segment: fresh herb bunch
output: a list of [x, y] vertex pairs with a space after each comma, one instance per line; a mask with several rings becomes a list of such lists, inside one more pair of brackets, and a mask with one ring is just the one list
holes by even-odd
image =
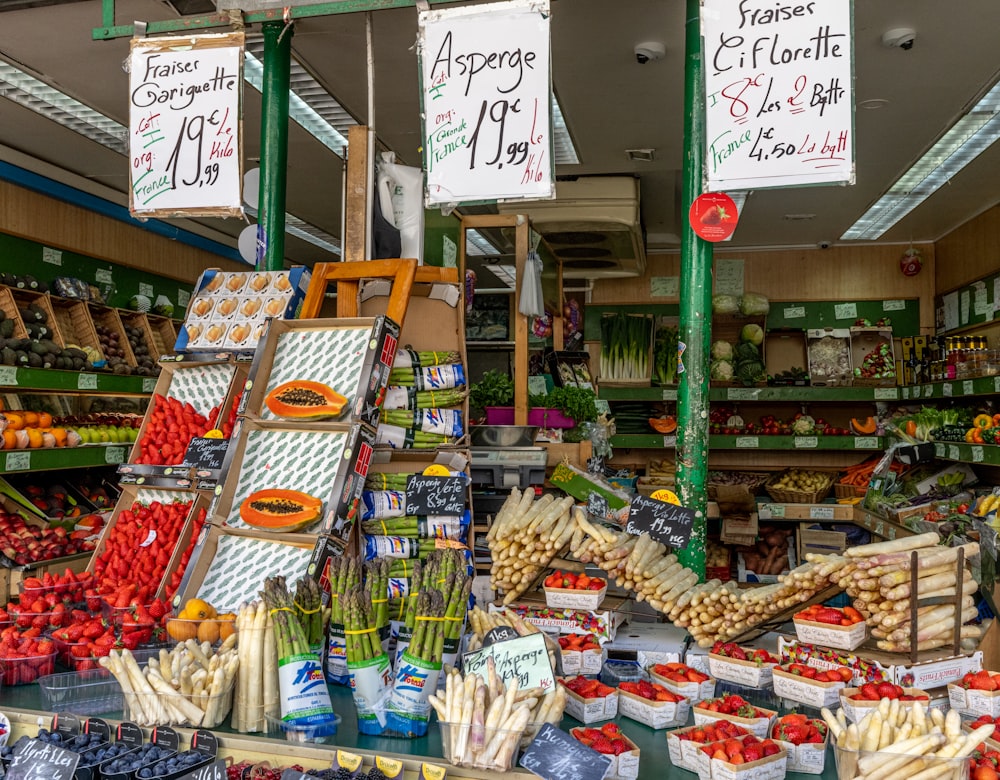
[[509, 406], [513, 404], [514, 394], [514, 386], [510, 377], [501, 371], [492, 369], [484, 372], [482, 379], [471, 386], [469, 396], [470, 405], [477, 409], [484, 409], [488, 407], [494, 407]]
[[596, 421], [598, 416], [596, 404], [596, 396], [592, 390], [573, 386], [555, 387], [544, 399], [544, 407], [557, 409], [565, 415], [578, 423]]

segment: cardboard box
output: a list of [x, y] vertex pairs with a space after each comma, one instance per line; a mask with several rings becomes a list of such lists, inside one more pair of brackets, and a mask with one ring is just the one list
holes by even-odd
[[619, 703], [619, 693], [615, 691], [604, 697], [598, 697], [586, 699], [566, 687], [567, 698], [565, 713], [585, 724], [597, 722], [614, 718], [618, 715]]
[[[804, 330], [779, 329], [766, 331], [765, 340], [765, 368], [771, 383], [776, 386], [805, 386], [809, 384], [808, 373], [808, 355]], [[805, 375], [797, 379], [779, 376], [784, 372], [799, 368]]]
[[618, 709], [621, 715], [637, 721], [655, 730], [666, 728], [672, 728], [683, 725], [687, 721], [690, 709], [690, 701], [685, 698], [678, 702], [653, 701], [619, 688], [619, 696]]
[[824, 646], [836, 649], [852, 650], [864, 643], [867, 635], [867, 627], [865, 622], [861, 621], [850, 626], [840, 626], [819, 622], [794, 618], [793, 622], [795, 626], [798, 639], [802, 642]]
[[823, 743], [805, 743], [798, 745], [778, 739], [774, 741], [784, 748], [787, 753], [786, 771], [818, 775], [822, 774], [825, 767], [826, 748], [829, 741], [829, 729]]
[[[235, 429], [224, 467], [226, 478], [213, 504], [211, 522], [235, 528], [249, 528], [239, 517], [240, 503], [256, 490], [273, 487], [294, 489], [325, 500], [322, 517], [309, 529], [313, 534], [332, 534], [344, 540], [358, 513], [358, 504], [374, 450], [374, 430], [362, 424], [315, 423], [310, 427], [242, 420]], [[316, 542], [316, 536], [310, 536], [310, 546]]]
[[694, 706], [693, 709], [695, 725], [700, 725], [720, 720], [727, 720], [743, 727], [761, 739], [767, 738], [771, 724], [778, 712], [759, 707], [756, 708], [766, 713], [765, 717], [753, 718], [748, 718], [711, 711]]
[[760, 520], [780, 519], [791, 520], [834, 521], [853, 521], [855, 508], [851, 505], [843, 505], [830, 503], [810, 504], [784, 503], [765, 503], [758, 504], [758, 515]]
[[310, 420], [290, 420], [276, 416], [264, 403], [269, 392], [288, 381], [305, 380], [322, 383], [348, 399], [339, 422], [361, 421], [373, 427], [378, 425], [381, 404], [398, 343], [399, 327], [385, 316], [373, 318], [294, 320], [271, 320], [255, 354], [239, 410], [249, 418], [262, 422], [291, 422], [308, 426]]
[[604, 587], [597, 591], [561, 588], [544, 587], [546, 605], [553, 608], [593, 611], [597, 610], [603, 601], [607, 591], [607, 583]]
[[820, 528], [815, 528], [812, 523], [800, 523], [797, 533], [797, 544], [798, 558], [801, 562], [806, 560], [806, 555], [811, 554], [829, 555], [842, 553], [846, 548], [847, 533], [838, 531], [824, 530]]
[[715, 697], [716, 680], [711, 677], [707, 680], [700, 683], [694, 682], [680, 683], [662, 676], [650, 668], [649, 675], [651, 680], [662, 685], [672, 692], [691, 700], [696, 701]]
[[840, 691], [847, 686], [845, 682], [822, 682], [803, 677], [775, 667], [773, 671], [773, 688], [775, 695], [783, 699], [803, 704], [814, 708], [833, 707], [838, 704]]
[[[851, 697], [859, 692], [861, 688], [842, 688], [839, 695], [841, 705], [849, 722], [858, 723], [868, 714], [879, 706], [879, 701], [873, 700], [852, 699]], [[903, 688], [904, 694], [914, 696], [922, 696], [926, 698], [920, 702], [925, 709], [930, 706], [930, 697], [926, 691], [915, 688]], [[900, 708], [908, 712], [912, 709], [914, 701], [900, 701]]]
[[[824, 387], [851, 386], [853, 378], [851, 358], [851, 329], [844, 328], [838, 329], [826, 328], [824, 329], [810, 329], [806, 331], [809, 370], [811, 386]], [[820, 354], [835, 354], [836, 358], [821, 360], [817, 359]]]
[[[951, 708], [957, 710], [962, 714], [975, 718], [984, 715], [994, 718], [1000, 716], [1000, 690], [990, 691], [963, 688], [960, 684], [952, 683], [947, 686], [948, 695]], [[990, 671], [991, 676], [997, 673]]]
[[[853, 385], [858, 386], [895, 386], [897, 382], [895, 354], [894, 345], [891, 327], [851, 327], [850, 331], [851, 337], [851, 360], [854, 373]], [[878, 377], [863, 377], [858, 375], [858, 371], [862, 369], [865, 357], [879, 350], [884, 346], [888, 349], [888, 358], [884, 376]]]
[[783, 749], [779, 753], [751, 762], [738, 765], [710, 757], [702, 751], [699, 752], [698, 774], [704, 780], [710, 777], [713, 780], [783, 780], [786, 774], [787, 752]]
[[[967, 487], [977, 484], [979, 480], [978, 476], [969, 464], [963, 463], [953, 463], [925, 479], [917, 483], [916, 487], [918, 492], [923, 495], [929, 492], [935, 488], [939, 477], [945, 474], [951, 474], [960, 472], [964, 474], [965, 479], [963, 485]], [[927, 507], [922, 507], [925, 512]]]
[[526, 621], [543, 629], [558, 629], [558, 633], [577, 634], [592, 634], [601, 644], [615, 638], [618, 628], [624, 621], [624, 614], [617, 610], [628, 600], [622, 598], [606, 599], [606, 610], [599, 612], [579, 610], [549, 608], [542, 602], [527, 600], [501, 607], [489, 603], [489, 612], [496, 612], [511, 609]]
[[[640, 756], [640, 751], [633, 741], [622, 733], [621, 737], [632, 749], [617, 755], [609, 755], [611, 763], [605, 775], [605, 780], [633, 780], [638, 777]], [[570, 733], [574, 736], [577, 729], [572, 729]]]
[[[744, 583], [776, 583], [781, 575], [759, 574], [747, 568], [745, 562], [744, 557], [742, 553], [737, 553], [737, 581]], [[795, 551], [795, 546], [792, 542], [788, 547], [787, 558], [787, 566], [783, 568], [781, 574], [785, 574], [796, 566]]]
[[775, 664], [758, 664], [752, 661], [746, 661], [709, 653], [708, 658], [709, 674], [717, 680], [723, 680], [754, 688], [766, 688], [772, 684], [772, 671]]
[[599, 650], [572, 651], [563, 649], [560, 654], [562, 674], [567, 675], [575, 675], [594, 676], [599, 675], [607, 657], [607, 649], [603, 648]]
[[287, 270], [234, 272], [211, 268], [203, 271], [196, 284], [174, 347], [177, 352], [204, 350], [210, 352], [229, 351], [253, 351], [264, 332], [266, 320], [270, 318], [291, 319], [296, 317], [301, 308], [311, 276], [310, 270], [300, 265]]
[[[698, 742], [688, 739], [682, 739], [681, 736], [700, 728], [700, 724], [673, 730], [666, 734], [668, 749], [668, 755], [675, 766], [694, 772], [698, 772], [698, 754], [705, 755], [700, 749], [711, 742]], [[748, 732], [734, 738], [741, 742], [750, 734]]]

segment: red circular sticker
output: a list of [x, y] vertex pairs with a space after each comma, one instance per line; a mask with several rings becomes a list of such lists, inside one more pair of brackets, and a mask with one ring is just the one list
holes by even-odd
[[689, 211], [689, 221], [694, 232], [703, 239], [712, 242], [724, 241], [731, 236], [737, 226], [738, 216], [736, 204], [726, 193], [704, 193], [694, 200]]

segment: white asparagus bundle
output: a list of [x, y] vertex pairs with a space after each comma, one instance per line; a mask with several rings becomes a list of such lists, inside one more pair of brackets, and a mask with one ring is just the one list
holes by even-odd
[[277, 666], [276, 649], [272, 640], [269, 652], [267, 638], [274, 633], [266, 631], [271, 618], [262, 599], [241, 606], [238, 611], [235, 625], [239, 640], [237, 648], [239, 663], [234, 701], [232, 725], [235, 730], [245, 733], [266, 732], [266, 718], [265, 691], [277, 691]]
[[175, 725], [209, 728], [219, 725], [229, 713], [234, 685], [239, 665], [236, 637], [234, 633], [214, 652], [207, 642], [200, 645], [193, 639], [180, 643], [171, 652], [163, 648], [157, 657], [149, 659], [145, 670], [141, 670], [130, 650], [114, 651], [99, 660], [100, 665], [109, 670], [121, 686], [129, 711], [130, 719], [142, 726]]

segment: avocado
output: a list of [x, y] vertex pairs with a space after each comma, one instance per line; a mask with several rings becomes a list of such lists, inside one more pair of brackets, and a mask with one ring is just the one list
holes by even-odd
[[8, 286], [15, 286], [15, 279], [13, 275], [3, 271], [0, 275], [0, 284]]
[[38, 282], [36, 278], [29, 274], [23, 277], [25, 289], [37, 290], [38, 286]]
[[0, 335], [4, 338], [9, 338], [13, 335], [15, 327], [15, 320], [11, 319], [4, 319], [0, 324]]
[[16, 351], [25, 351], [30, 347], [31, 341], [28, 339], [21, 338], [8, 341], [8, 346], [9, 346]]
[[34, 368], [38, 368], [42, 367], [43, 362], [42, 357], [38, 354], [34, 352], [27, 353], [28, 361], [28, 365]]
[[90, 370], [92, 367], [88, 362], [80, 358], [71, 358], [71, 368], [75, 370]]
[[0, 352], [0, 360], [5, 365], [13, 365], [17, 362], [16, 353], [8, 347], [4, 347]]
[[56, 358], [50, 355], [48, 355], [42, 358], [42, 368], [52, 368], [55, 366], [55, 362]]
[[14, 281], [13, 286], [19, 289], [25, 289], [27, 285], [25, 280], [23, 277], [14, 275]]
[[28, 353], [23, 350], [17, 350], [16, 353], [17, 357], [16, 364], [19, 365], [28, 365], [29, 361]]
[[35, 303], [30, 303], [27, 309], [32, 312], [36, 322], [43, 323], [43, 324], [47, 322], [48, 315], [44, 309], [39, 305]]
[[76, 358], [86, 360], [87, 354], [82, 350], [70, 347], [63, 350], [61, 354], [65, 357]]

